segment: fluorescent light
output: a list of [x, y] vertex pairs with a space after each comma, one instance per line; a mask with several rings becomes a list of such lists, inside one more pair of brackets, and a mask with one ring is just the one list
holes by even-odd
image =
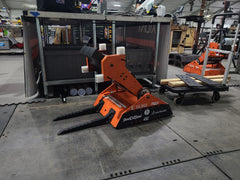
[[33, 4], [23, 4], [23, 6], [29, 8], [33, 9], [37, 9], [37, 6]]

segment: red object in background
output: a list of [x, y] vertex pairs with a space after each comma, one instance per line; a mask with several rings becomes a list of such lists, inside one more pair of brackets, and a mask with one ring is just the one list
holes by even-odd
[[17, 48], [22, 49], [23, 49], [23, 43], [18, 43], [16, 44]]
[[11, 47], [13, 48], [23, 49], [23, 43], [18, 43], [14, 45]]
[[92, 0], [88, 6], [87, 9], [89, 10], [91, 8], [93, 0]]
[[[224, 55], [213, 51], [209, 51], [209, 53], [208, 57], [210, 58], [214, 58], [216, 62], [211, 64], [207, 64], [205, 72], [205, 76], [218, 75], [223, 75], [225, 70], [224, 66], [222, 65], [220, 61], [224, 58]], [[191, 62], [184, 67], [183, 71], [190, 73], [194, 73], [200, 75], [202, 74], [202, 69], [205, 56], [205, 51], [198, 59]], [[209, 46], [209, 48], [214, 49], [219, 49], [219, 44], [217, 43], [211, 42]]]
[[[0, 34], [1, 34], [1, 31], [3, 34], [3, 31], [0, 27]], [[0, 37], [4, 37], [2, 36], [0, 35], [0, 36]]]

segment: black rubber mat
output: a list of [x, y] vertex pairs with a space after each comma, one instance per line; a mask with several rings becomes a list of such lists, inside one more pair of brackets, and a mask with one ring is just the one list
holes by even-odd
[[176, 75], [176, 76], [186, 83], [189, 87], [201, 87], [203, 86], [188, 76], [186, 75]]
[[194, 77], [194, 78], [199, 80], [205, 83], [210, 86], [220, 86], [220, 84], [219, 83], [214, 81], [210, 79], [208, 79], [204, 77], [197, 74], [186, 74], [189, 76]]
[[13, 105], [9, 106], [3, 106], [1, 107], [0, 105], [0, 137], [1, 137], [12, 116], [15, 110], [16, 106], [17, 105]]

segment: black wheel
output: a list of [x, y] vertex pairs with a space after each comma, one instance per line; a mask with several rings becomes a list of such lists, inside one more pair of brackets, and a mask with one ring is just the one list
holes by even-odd
[[161, 86], [159, 89], [159, 94], [164, 94], [165, 92], [165, 87]]
[[219, 92], [215, 91], [213, 92], [212, 101], [213, 103], [216, 102], [220, 100], [220, 96]]
[[143, 95], [147, 93], [151, 93], [149, 89], [145, 87], [141, 89], [138, 93], [138, 99], [142, 97]]
[[182, 97], [177, 97], [175, 98], [174, 99], [174, 103], [178, 105], [181, 104], [183, 104], [184, 100], [184, 98]]

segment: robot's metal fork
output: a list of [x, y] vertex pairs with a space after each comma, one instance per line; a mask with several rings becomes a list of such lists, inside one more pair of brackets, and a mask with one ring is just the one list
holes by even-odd
[[[66, 128], [63, 129], [58, 132], [58, 135], [62, 135], [80, 130], [86, 129], [88, 128], [97, 126], [105, 124], [109, 122], [113, 117], [115, 113], [115, 112], [112, 108], [107, 115], [100, 118], [95, 119], [90, 121], [81, 123], [77, 125]], [[100, 111], [104, 103], [105, 102], [101, 100], [96, 106], [88, 108], [76, 112], [70, 113], [56, 118], [52, 121], [58, 121], [67, 119], [84, 115], [96, 113]]]
[[81, 123], [77, 125], [66, 128], [63, 129], [58, 132], [58, 135], [62, 135], [73, 132], [80, 130], [86, 129], [89, 128], [98, 126], [103, 125], [109, 122], [113, 117], [115, 113], [115, 111], [111, 109], [107, 115], [103, 117], [99, 118], [86, 122]]
[[92, 107], [83, 109], [79, 111], [63, 115], [64, 116], [60, 116], [54, 119], [53, 121], [58, 121], [67, 119], [76, 117], [89, 114], [97, 113], [102, 107], [104, 102], [102, 101], [100, 101], [97, 105]]

